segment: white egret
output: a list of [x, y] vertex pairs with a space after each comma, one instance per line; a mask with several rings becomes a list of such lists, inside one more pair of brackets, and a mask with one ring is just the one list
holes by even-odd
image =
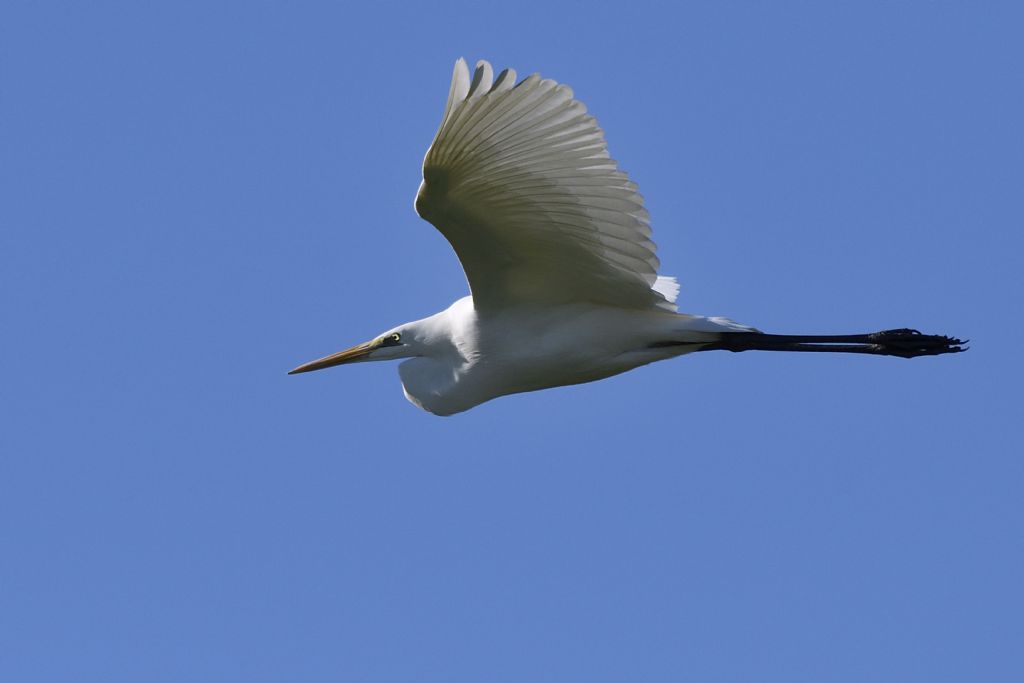
[[674, 278], [660, 276], [647, 213], [636, 187], [609, 157], [601, 129], [567, 86], [532, 75], [517, 84], [515, 71], [507, 68], [495, 80], [489, 63], [480, 60], [471, 79], [465, 60], [457, 60], [442, 122], [423, 164], [423, 180], [414, 202], [418, 214], [436, 227], [452, 245], [464, 269], [471, 293], [435, 315], [396, 327], [367, 342], [295, 368], [291, 375], [353, 362], [406, 359], [398, 369], [407, 399], [438, 416], [458, 413], [500, 396], [598, 380], [647, 364], [702, 350], [747, 350], [854, 353], [912, 357], [963, 351], [961, 340], [904, 329], [868, 334], [828, 336], [771, 335], [724, 318], [678, 314], [675, 303], [679, 287]]

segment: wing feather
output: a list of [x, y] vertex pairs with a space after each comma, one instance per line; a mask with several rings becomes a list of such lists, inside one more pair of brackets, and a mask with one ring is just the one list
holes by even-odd
[[464, 267], [477, 310], [484, 312], [517, 305], [547, 305], [577, 301], [632, 308], [659, 307], [674, 311], [675, 280], [657, 277], [658, 261], [650, 234], [649, 216], [636, 187], [609, 156], [602, 131], [569, 87], [534, 74], [517, 83], [515, 70], [505, 69], [495, 80], [490, 63], [479, 61], [471, 77], [464, 59], [457, 60], [441, 126], [424, 160], [424, 179], [416, 199], [416, 210], [450, 241]]

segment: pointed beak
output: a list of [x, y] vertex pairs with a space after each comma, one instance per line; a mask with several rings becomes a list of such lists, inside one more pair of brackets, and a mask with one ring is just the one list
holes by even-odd
[[370, 341], [301, 365], [290, 371], [288, 375], [304, 373], [327, 368], [364, 359], [374, 350], [380, 345], [374, 341]]

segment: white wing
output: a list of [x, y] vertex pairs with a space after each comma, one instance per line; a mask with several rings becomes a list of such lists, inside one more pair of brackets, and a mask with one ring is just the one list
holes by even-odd
[[629, 308], [661, 307], [674, 311], [674, 282], [664, 277], [655, 291], [658, 262], [650, 235], [649, 218], [636, 187], [609, 156], [601, 129], [568, 87], [533, 75], [515, 85], [515, 71], [505, 69], [492, 84], [492, 68], [485, 60], [478, 63], [471, 83], [465, 60], [457, 60], [443, 122], [424, 160], [424, 179], [416, 199], [417, 213], [437, 227], [453, 246], [465, 270], [477, 310], [486, 311], [521, 304], [544, 305], [578, 301]]

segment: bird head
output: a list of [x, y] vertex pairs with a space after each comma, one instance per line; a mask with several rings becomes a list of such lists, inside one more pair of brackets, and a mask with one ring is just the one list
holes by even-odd
[[287, 374], [298, 374], [345, 364], [368, 361], [388, 360], [412, 357], [418, 355], [416, 336], [410, 331], [406, 331], [401, 328], [396, 328], [381, 335], [371, 340], [344, 350], [301, 365], [292, 370]]

